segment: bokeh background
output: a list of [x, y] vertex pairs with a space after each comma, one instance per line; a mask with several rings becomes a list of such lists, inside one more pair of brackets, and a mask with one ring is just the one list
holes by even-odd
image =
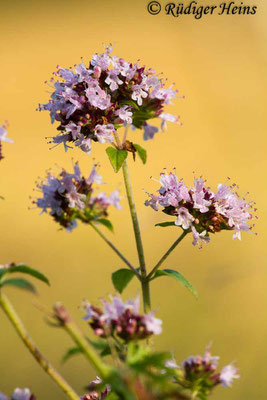
[[[61, 356], [71, 343], [62, 331], [46, 326], [43, 313], [36, 307], [36, 302], [49, 307], [57, 300], [63, 301], [86, 332], [78, 306], [83, 297], [95, 302], [99, 296], [114, 293], [109, 275], [122, 264], [89, 227], [81, 226], [71, 234], [60, 231], [50, 217], [28, 209], [36, 178], [44, 175], [47, 168], [60, 165], [71, 169], [72, 159], [78, 160], [84, 172], [89, 172], [93, 157], [102, 164], [101, 172], [109, 191], [118, 186], [123, 190], [121, 173], [114, 175], [105, 154], [105, 145], [94, 145], [93, 156], [87, 156], [77, 149], [65, 153], [61, 146], [50, 151], [44, 137], [55, 135], [55, 126], [51, 126], [48, 114], [35, 112], [38, 102], [46, 102], [49, 96], [44, 81], [50, 78], [57, 64], [67, 67], [79, 62], [82, 56], [86, 61], [96, 52], [101, 52], [104, 44], [115, 43], [114, 54], [134, 62], [140, 58], [140, 63], [164, 73], [186, 97], [167, 110], [182, 116], [183, 128], [169, 124], [168, 131], [145, 144], [148, 151], [148, 162], [145, 167], [138, 161], [130, 166], [148, 263], [151, 267], [176, 238], [176, 230], [154, 228], [155, 223], [167, 218], [143, 206], [146, 195], [142, 188], [152, 191], [158, 186], [149, 176], [157, 177], [162, 168], [177, 167], [177, 173], [191, 185], [194, 171], [206, 178], [213, 189], [229, 175], [240, 187], [240, 193], [250, 192], [249, 198], [257, 202], [259, 218], [255, 230], [259, 235], [243, 234], [241, 242], [232, 240], [232, 232], [223, 232], [213, 237], [210, 244], [201, 250], [193, 247], [188, 236], [163, 266], [180, 270], [199, 290], [198, 302], [175, 281], [165, 278], [152, 283], [153, 307], [164, 321], [164, 332], [157, 340], [158, 348], [172, 350], [179, 362], [189, 355], [202, 353], [209, 342], [213, 340], [213, 352], [221, 356], [221, 365], [236, 360], [243, 378], [230, 389], [219, 389], [213, 394], [213, 399], [265, 399], [267, 389], [266, 370], [266, 271], [264, 264], [264, 208], [266, 201], [264, 190], [264, 138], [266, 98], [266, 14], [261, 1], [255, 1], [259, 8], [255, 16], [207, 16], [197, 21], [191, 16], [182, 16], [177, 19], [161, 14], [154, 16], [148, 14], [146, 1], [107, 1], [73, 0], [43, 1], [0, 1], [1, 24], [0, 29], [0, 123], [6, 119], [10, 122], [9, 135], [16, 143], [3, 145], [5, 158], [1, 163], [0, 188], [5, 198], [0, 207], [1, 229], [0, 237], [1, 263], [24, 262], [43, 271], [52, 281], [51, 289], [38, 284], [39, 298], [9, 288], [7, 292], [40, 348], [82, 395], [84, 386], [94, 377], [94, 373], [81, 356], [61, 365]], [[10, 394], [15, 386], [30, 387], [40, 400], [63, 399], [63, 395], [28, 353], [4, 315], [0, 312], [0, 390]], [[134, 262], [138, 261], [125, 197], [122, 211], [112, 211], [111, 216], [116, 231], [113, 240]], [[133, 282], [124, 296], [135, 296], [140, 287]], [[142, 144], [141, 132], [134, 132], [135, 140]]]

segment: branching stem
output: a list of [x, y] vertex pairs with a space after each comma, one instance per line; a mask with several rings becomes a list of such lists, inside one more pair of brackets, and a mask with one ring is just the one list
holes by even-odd
[[183, 232], [176, 240], [163, 256], [161, 258], [159, 261], [151, 271], [147, 277], [147, 279], [151, 279], [155, 273], [161, 265], [170, 254], [183, 239], [187, 234], [188, 233], [187, 231], [183, 231]]
[[55, 369], [52, 365], [41, 353], [29, 335], [14, 308], [6, 296], [2, 292], [0, 295], [0, 305], [15, 329], [19, 336], [22, 340], [28, 349], [42, 368], [54, 381], [63, 391], [69, 399], [74, 400], [80, 400], [80, 398], [71, 387], [64, 379]]

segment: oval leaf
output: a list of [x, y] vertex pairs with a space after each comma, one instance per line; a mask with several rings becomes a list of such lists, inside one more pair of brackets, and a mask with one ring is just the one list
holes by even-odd
[[124, 268], [112, 273], [112, 281], [115, 288], [119, 293], [122, 293], [123, 291], [135, 275], [134, 272], [129, 269]]
[[138, 154], [138, 155], [142, 161], [144, 165], [146, 163], [147, 159], [147, 152], [144, 148], [137, 144], [134, 144], [134, 146]]
[[13, 286], [21, 289], [30, 291], [34, 293], [36, 293], [36, 290], [33, 284], [27, 280], [22, 278], [11, 278], [13, 279], [9, 279], [2, 281], [0, 287], [7, 286]]
[[174, 221], [168, 221], [166, 222], [155, 224], [155, 226], [165, 227], [172, 226], [177, 226]]
[[106, 149], [106, 152], [108, 156], [112, 166], [115, 172], [117, 173], [120, 169], [123, 163], [127, 157], [128, 155], [127, 151], [122, 149], [123, 150], [119, 150], [111, 146]]
[[96, 222], [101, 224], [103, 225], [112, 232], [114, 231], [114, 229], [112, 224], [108, 219], [102, 218], [98, 218], [100, 219], [96, 219]]
[[49, 281], [46, 277], [45, 275], [44, 275], [40, 272], [39, 271], [28, 266], [23, 264], [19, 265], [15, 265], [8, 268], [2, 271], [1, 276], [1, 277], [8, 274], [13, 273], [20, 273], [27, 274], [46, 283], [46, 284], [50, 285]]
[[153, 279], [154, 279], [161, 276], [168, 276], [173, 278], [177, 280], [191, 292], [195, 297], [196, 298], [198, 298], [197, 292], [193, 285], [180, 273], [177, 271], [169, 269], [165, 269], [163, 270], [157, 270], [155, 274], [152, 278]]

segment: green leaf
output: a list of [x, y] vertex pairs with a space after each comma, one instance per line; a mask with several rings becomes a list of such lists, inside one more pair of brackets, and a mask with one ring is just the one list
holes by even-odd
[[126, 363], [138, 372], [142, 373], [151, 368], [151, 365], [154, 369], [156, 367], [160, 369], [165, 368], [165, 362], [172, 356], [168, 353], [162, 353], [154, 352], [148, 347], [142, 346], [135, 342], [130, 342], [128, 346], [128, 350], [127, 354]]
[[144, 164], [146, 163], [147, 159], [147, 152], [144, 148], [137, 144], [134, 144], [134, 146], [136, 149], [139, 156], [143, 163]]
[[114, 149], [116, 148], [109, 146], [106, 150], [106, 152], [108, 156], [112, 166], [115, 172], [117, 173], [120, 169], [123, 163], [127, 157], [128, 156], [128, 152], [127, 151], [122, 149], [123, 150]]
[[92, 341], [91, 339], [87, 338], [88, 342], [92, 345], [91, 346], [95, 348], [96, 350], [101, 351], [100, 354], [103, 358], [104, 357], [111, 354], [111, 350], [109, 345], [106, 341], [102, 340], [96, 341]]
[[165, 227], [172, 226], [176, 226], [175, 222], [171, 221], [168, 221], [166, 222], [155, 224], [155, 226]]
[[74, 356], [79, 354], [83, 354], [84, 353], [82, 349], [78, 347], [75, 347], [68, 349], [64, 356], [62, 358], [62, 363], [64, 363]]
[[123, 291], [130, 282], [134, 276], [135, 275], [133, 271], [129, 269], [123, 268], [124, 269], [120, 269], [112, 274], [112, 281], [115, 288], [119, 293], [122, 293]]
[[129, 342], [128, 346], [127, 353], [126, 361], [128, 365], [133, 365], [140, 362], [142, 360], [149, 354], [150, 354], [151, 350], [150, 348], [142, 346], [139, 343], [135, 342]]
[[1, 282], [0, 287], [7, 286], [12, 286], [25, 290], [32, 291], [30, 292], [36, 293], [36, 289], [35, 289], [34, 285], [27, 280], [22, 278], [11, 278], [13, 279], [8, 279]]
[[96, 219], [96, 222], [101, 224], [103, 225], [112, 232], [114, 232], [114, 229], [112, 224], [108, 219], [102, 218], [98, 218], [100, 219]]
[[88, 338], [87, 339], [88, 341], [94, 349], [99, 350], [104, 350], [108, 347], [109, 347], [108, 343], [106, 341], [102, 340], [95, 341]]
[[139, 110], [139, 105], [138, 107], [137, 103], [132, 100], [125, 100], [121, 102], [119, 102], [119, 104], [120, 106], [125, 105], [129, 105], [133, 107], [138, 110]]
[[161, 276], [168, 276], [173, 278], [177, 280], [191, 292], [195, 297], [196, 298], [198, 298], [197, 292], [193, 285], [180, 273], [177, 271], [169, 269], [166, 269], [162, 270], [157, 270], [155, 274], [152, 278], [152, 280]]
[[12, 273], [20, 273], [27, 274], [46, 283], [46, 284], [50, 285], [49, 280], [46, 278], [47, 277], [37, 270], [30, 267], [26, 265], [22, 264], [21, 265], [19, 264], [20, 265], [15, 265], [10, 267], [6, 269], [0, 270], [0, 279], [5, 275]]
[[109, 346], [100, 353], [101, 357], [104, 357], [108, 355], [111, 355], [111, 350]]

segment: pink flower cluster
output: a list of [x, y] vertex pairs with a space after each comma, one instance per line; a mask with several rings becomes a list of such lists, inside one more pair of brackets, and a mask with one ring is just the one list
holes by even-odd
[[58, 178], [48, 172], [45, 182], [39, 183], [37, 185], [38, 190], [42, 193], [42, 197], [34, 201], [37, 207], [42, 209], [42, 212], [47, 212], [63, 227], [70, 232], [77, 224], [78, 219], [86, 223], [100, 219], [108, 216], [107, 210], [110, 205], [114, 206], [119, 209], [121, 208], [119, 201], [120, 199], [118, 190], [116, 190], [108, 196], [104, 193], [96, 193], [93, 187], [94, 183], [102, 184], [102, 178], [97, 172], [97, 166], [94, 165], [88, 178], [82, 177], [78, 162], [74, 166], [74, 173], [69, 173], [63, 169]]
[[115, 336], [126, 342], [133, 340], [145, 339], [153, 334], [160, 334], [162, 330], [161, 326], [162, 322], [160, 319], [155, 318], [153, 312], [143, 315], [139, 315], [140, 302], [138, 297], [133, 301], [129, 300], [124, 303], [119, 296], [111, 297], [111, 302], [102, 299], [103, 304], [103, 308], [98, 308], [85, 301], [82, 306], [86, 312], [84, 320], [88, 321], [97, 336], [105, 338], [109, 336]]
[[89, 63], [88, 68], [83, 62], [72, 69], [59, 68], [50, 82], [54, 90], [48, 103], [39, 105], [39, 110], [46, 110], [50, 112], [52, 124], [55, 120], [59, 122], [58, 128], [60, 132], [59, 136], [53, 137], [51, 142], [57, 144], [64, 143], [66, 151], [71, 142], [87, 153], [91, 153], [91, 142], [110, 143], [114, 142], [114, 134], [119, 127], [129, 124], [134, 128], [144, 129], [144, 140], [151, 139], [159, 129], [148, 124], [147, 120], [157, 117], [161, 120], [162, 130], [168, 121], [179, 123], [178, 117], [163, 112], [164, 106], [170, 104], [172, 99], [176, 97], [176, 91], [170, 87], [165, 89], [165, 82], [155, 74], [154, 69], [146, 69], [138, 65], [127, 62], [123, 59], [111, 55], [112, 49], [109, 45], [101, 55], [95, 54]]
[[220, 384], [225, 387], [228, 387], [232, 385], [234, 379], [239, 379], [238, 369], [232, 364], [225, 366], [220, 372], [216, 372], [219, 358], [218, 356], [211, 356], [210, 349], [208, 348], [203, 356], [192, 356], [187, 358], [183, 363], [183, 367], [185, 375], [185, 379], [190, 382], [198, 381], [202, 379], [207, 385], [211, 387]]
[[161, 174], [160, 181], [161, 186], [157, 194], [148, 194], [151, 198], [144, 203], [157, 211], [161, 205], [163, 212], [176, 217], [174, 224], [181, 227], [186, 231], [191, 231], [193, 235], [193, 245], [205, 243], [210, 242], [209, 234], [218, 232], [224, 229], [229, 230], [234, 230], [233, 239], [237, 238], [241, 240], [241, 231], [249, 231], [253, 226], [248, 224], [252, 219], [251, 212], [256, 210], [253, 202], [247, 202], [244, 198], [240, 199], [236, 191], [238, 187], [234, 184], [230, 186], [226, 184], [219, 184], [217, 192], [213, 193], [206, 185], [202, 178], [195, 178], [193, 187], [187, 187], [182, 180], [179, 180], [175, 172], [165, 172]]

